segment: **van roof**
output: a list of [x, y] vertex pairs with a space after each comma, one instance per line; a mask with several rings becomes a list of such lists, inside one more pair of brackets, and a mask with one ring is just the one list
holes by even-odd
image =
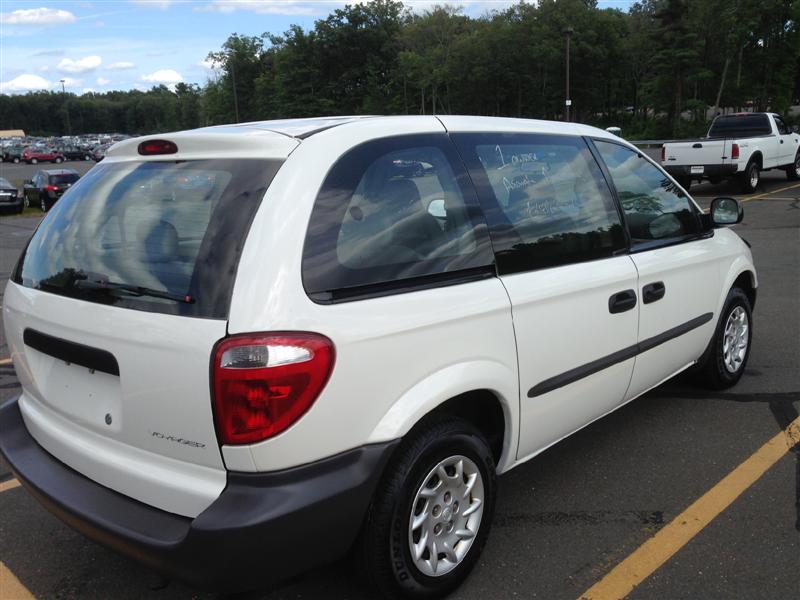
[[163, 156], [138, 156], [138, 145], [144, 141], [162, 138], [173, 141], [179, 146], [179, 158], [235, 157], [243, 155], [262, 158], [285, 158], [305, 139], [323, 131], [353, 123], [373, 122], [377, 124], [396, 119], [436, 119], [449, 131], [479, 132], [496, 130], [581, 135], [614, 138], [613, 134], [601, 129], [575, 123], [527, 119], [474, 116], [442, 115], [429, 116], [335, 116], [261, 121], [213, 126], [184, 131], [152, 135], [124, 140], [113, 145], [106, 155], [107, 159], [140, 159], [163, 160]]

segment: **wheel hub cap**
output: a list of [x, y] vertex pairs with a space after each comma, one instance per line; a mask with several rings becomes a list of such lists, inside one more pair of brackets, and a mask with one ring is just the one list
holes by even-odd
[[453, 570], [467, 554], [478, 532], [482, 517], [485, 494], [481, 473], [476, 464], [466, 456], [456, 455], [443, 460], [430, 471], [417, 491], [414, 500], [409, 521], [408, 538], [410, 552], [415, 565], [423, 574], [431, 577], [443, 575]]
[[731, 373], [737, 373], [742, 366], [747, 352], [749, 340], [749, 320], [746, 312], [741, 306], [737, 306], [730, 314], [726, 322], [723, 336], [723, 356], [726, 369]]

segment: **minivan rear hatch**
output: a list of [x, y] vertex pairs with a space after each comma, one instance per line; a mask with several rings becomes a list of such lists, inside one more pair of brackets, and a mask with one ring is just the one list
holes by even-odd
[[76, 182], [42, 222], [23, 254], [6, 291], [3, 316], [12, 356], [22, 388], [20, 407], [27, 427], [39, 444], [64, 463], [93, 480], [140, 501], [177, 514], [195, 517], [220, 494], [227, 478], [215, 431], [210, 395], [209, 366], [213, 345], [226, 335], [228, 312], [239, 256], [251, 222], [265, 192], [282, 161], [273, 159], [225, 159], [205, 160], [107, 160]]

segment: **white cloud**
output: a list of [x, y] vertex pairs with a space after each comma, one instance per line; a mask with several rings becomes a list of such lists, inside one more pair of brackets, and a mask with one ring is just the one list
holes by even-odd
[[225, 13], [231, 13], [238, 10], [247, 10], [261, 14], [296, 15], [321, 15], [329, 12], [330, 6], [315, 6], [307, 2], [302, 2], [294, 0], [213, 0], [210, 4], [194, 9], [200, 11], [215, 11]]
[[222, 68], [223, 65], [220, 63], [211, 59], [205, 59], [196, 64], [201, 67], [207, 70], [212, 70], [210, 71], [216, 70]]
[[0, 23], [10, 25], [26, 25], [43, 26], [67, 24], [75, 22], [76, 18], [74, 14], [66, 10], [47, 8], [36, 8], [34, 9], [24, 9], [16, 10], [10, 13], [0, 13]]
[[94, 70], [101, 65], [102, 61], [99, 56], [94, 55], [92, 56], [88, 56], [77, 60], [73, 60], [68, 58], [63, 58], [59, 63], [57, 67], [60, 71], [70, 73], [82, 73]]
[[161, 10], [165, 10], [169, 8], [174, 2], [174, 0], [131, 0], [133, 4], [136, 4], [141, 6], [145, 6], [153, 8], [157, 8]]
[[45, 66], [40, 67], [36, 70], [41, 73], [45, 73], [50, 71], [50, 67], [45, 65]]
[[183, 77], [177, 72], [171, 69], [162, 69], [151, 74], [142, 76], [142, 80], [147, 82], [159, 84], [175, 84], [184, 81]]
[[100, 86], [105, 86], [112, 82], [110, 80], [102, 77], [98, 77], [96, 81], [97, 85]]
[[133, 62], [121, 61], [120, 62], [116, 62], [109, 65], [106, 69], [109, 70], [126, 70], [135, 68], [137, 66]]
[[45, 79], [39, 76], [30, 74], [23, 74], [7, 82], [0, 83], [0, 93], [7, 94], [17, 92], [25, 92], [35, 90], [50, 89], [51, 83]]
[[[80, 87], [83, 82], [81, 79], [76, 79], [68, 77], [63, 78], [64, 88], [73, 88]], [[60, 88], [61, 84], [61, 80], [52, 83], [54, 88]]]

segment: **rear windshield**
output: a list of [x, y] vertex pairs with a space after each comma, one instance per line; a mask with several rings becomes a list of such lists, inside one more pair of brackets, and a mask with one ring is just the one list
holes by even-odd
[[261, 160], [199, 160], [195, 161], [101, 163], [79, 180], [55, 205], [36, 231], [16, 270], [15, 281], [23, 286], [88, 301], [153, 312], [219, 319], [227, 318], [234, 278], [243, 243], [254, 215], [281, 162]]
[[772, 131], [767, 114], [749, 114], [747, 115], [735, 115], [718, 117], [712, 124], [709, 133], [709, 138], [740, 138], [771, 135]]
[[51, 185], [67, 184], [76, 182], [79, 178], [79, 174], [63, 174], [59, 175], [51, 175], [48, 180]]

